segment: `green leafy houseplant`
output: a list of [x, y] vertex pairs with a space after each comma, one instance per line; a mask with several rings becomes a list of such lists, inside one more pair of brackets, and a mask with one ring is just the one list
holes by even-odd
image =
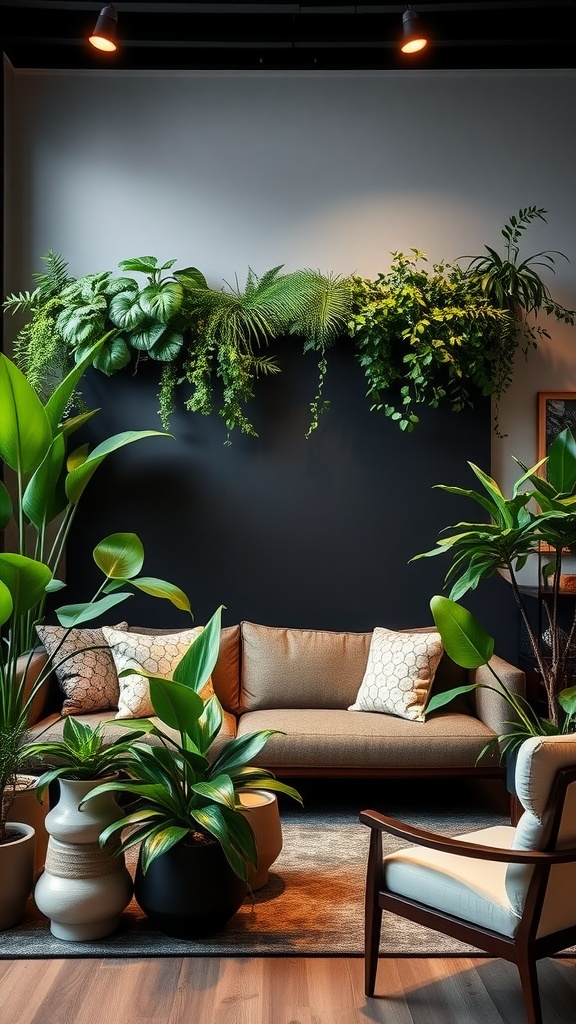
[[424, 404], [434, 408], [445, 403], [456, 412], [472, 405], [475, 394], [500, 394], [508, 383], [515, 346], [511, 341], [512, 322], [508, 312], [489, 302], [481, 293], [476, 282], [458, 266], [445, 263], [434, 264], [430, 273], [425, 267], [426, 255], [416, 248], [408, 254], [393, 252], [391, 270], [372, 281], [355, 276], [353, 280], [354, 313], [348, 326], [355, 342], [358, 358], [366, 377], [372, 410], [382, 410], [405, 431], [411, 432], [419, 421], [414, 407]]
[[[488, 522], [460, 522], [442, 531], [435, 548], [418, 556], [414, 559], [445, 554], [450, 556], [451, 564], [445, 578], [451, 604], [458, 601], [481, 582], [502, 570], [508, 574], [513, 595], [527, 633], [546, 698], [547, 719], [533, 718], [539, 729], [553, 732], [571, 730], [576, 710], [576, 689], [570, 676], [568, 662], [576, 629], [576, 616], [567, 634], [561, 629], [558, 618], [559, 581], [563, 552], [576, 550], [576, 441], [570, 430], [563, 430], [549, 447], [548, 457], [529, 469], [519, 463], [523, 472], [514, 485], [511, 498], [505, 498], [496, 482], [471, 462], [471, 469], [483, 487], [482, 492], [438, 484], [443, 491], [475, 501], [489, 515]], [[554, 574], [550, 601], [543, 602], [549, 624], [541, 636], [533, 628], [517, 575], [530, 558], [538, 560], [545, 545], [547, 564], [546, 575]], [[456, 637], [459, 629], [467, 650], [473, 635], [481, 653], [486, 654], [489, 642], [467, 612], [460, 621], [454, 607], [442, 603], [442, 599], [434, 599], [442, 614], [441, 624]], [[538, 475], [544, 465], [546, 469], [546, 477]], [[524, 706], [525, 718], [530, 717]]]
[[301, 802], [298, 791], [274, 778], [269, 771], [248, 764], [265, 745], [274, 730], [267, 730], [228, 740], [211, 763], [207, 754], [222, 728], [223, 712], [217, 697], [212, 695], [206, 702], [199, 696], [215, 665], [220, 643], [220, 612], [218, 608], [199, 636], [195, 639], [169, 679], [145, 673], [149, 681], [151, 705], [159, 722], [142, 719], [121, 721], [116, 724], [155, 736], [160, 745], [149, 745], [136, 738], [131, 750], [132, 761], [127, 770], [130, 778], [101, 784], [88, 798], [109, 791], [128, 794], [139, 799], [139, 807], [120, 821], [112, 824], [101, 834], [101, 843], [122, 832], [121, 850], [140, 843], [140, 863], [145, 874], [154, 860], [183, 841], [203, 843], [210, 839], [219, 843], [231, 868], [245, 882], [248, 876], [248, 864], [256, 865], [256, 849], [252, 829], [241, 811], [238, 790], [265, 789], [283, 793]]
[[[108, 455], [126, 444], [160, 432], [154, 431], [127, 432], [113, 436], [90, 452], [85, 445], [66, 455], [67, 438], [92, 414], [61, 420], [82, 372], [91, 360], [89, 353], [58, 386], [45, 405], [13, 362], [0, 354], [0, 452], [4, 474], [12, 478], [13, 488], [0, 481], [0, 528], [8, 532], [16, 550], [0, 552], [0, 844], [6, 832], [6, 817], [14, 790], [15, 776], [26, 759], [24, 740], [31, 705], [57, 659], [58, 648], [31, 686], [26, 678], [36, 640], [35, 625], [43, 619], [48, 594], [65, 586], [56, 577], [64, 545], [78, 503], [94, 473]], [[165, 598], [181, 609], [192, 613], [186, 594], [168, 582], [139, 575], [145, 558], [141, 542], [133, 533], [113, 534], [95, 547], [93, 556], [105, 579], [89, 603], [62, 606], [55, 612], [58, 620], [67, 630], [107, 612], [132, 594], [132, 587], [154, 596]], [[49, 524], [54, 524], [55, 536], [50, 538]]]
[[103, 734], [106, 723], [102, 722], [93, 727], [68, 715], [64, 721], [62, 739], [32, 742], [26, 745], [27, 760], [39, 759], [42, 764], [47, 757], [58, 760], [58, 766], [44, 771], [40, 776], [36, 787], [37, 797], [41, 800], [48, 786], [55, 780], [61, 778], [75, 780], [94, 780], [125, 772], [130, 766], [132, 743], [137, 736], [119, 737], [111, 743], [106, 743]]
[[509, 731], [488, 743], [485, 750], [494, 743], [498, 743], [502, 755], [515, 751], [527, 737], [563, 734], [572, 731], [576, 720], [576, 686], [572, 686], [557, 693], [558, 703], [564, 714], [562, 723], [554, 722], [537, 714], [525, 698], [512, 692], [500, 678], [491, 663], [494, 652], [494, 640], [485, 630], [476, 617], [461, 605], [441, 595], [437, 595], [432, 598], [430, 605], [435, 623], [449, 657], [457, 664], [468, 669], [475, 669], [486, 664], [493, 675], [494, 685], [483, 683], [466, 684], [431, 697], [426, 706], [426, 714], [439, 710], [457, 697], [480, 688], [492, 690], [505, 700], [510, 709]]

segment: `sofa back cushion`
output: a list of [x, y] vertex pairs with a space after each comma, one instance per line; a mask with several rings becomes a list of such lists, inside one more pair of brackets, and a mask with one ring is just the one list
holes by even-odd
[[245, 621], [241, 624], [241, 712], [280, 708], [304, 709], [311, 708], [344, 709], [354, 701], [365, 672], [372, 633], [336, 632], [320, 630], [272, 627]]
[[[225, 710], [235, 713], [239, 712], [240, 668], [240, 626], [236, 624], [231, 626], [223, 627], [221, 631], [221, 640], [218, 658], [211, 677], [213, 689]], [[141, 627], [129, 626], [129, 632], [133, 632], [156, 635], [161, 633], [166, 634], [181, 632], [179, 629], [162, 629], [151, 627]]]

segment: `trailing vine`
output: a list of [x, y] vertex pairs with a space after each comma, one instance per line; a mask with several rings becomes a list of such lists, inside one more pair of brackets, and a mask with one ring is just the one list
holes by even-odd
[[419, 422], [418, 407], [446, 405], [456, 412], [474, 405], [478, 395], [495, 396], [496, 404], [511, 383], [515, 354], [520, 346], [525, 353], [550, 332], [534, 318], [542, 313], [573, 326], [576, 314], [555, 301], [539, 274], [541, 267], [553, 272], [556, 257], [567, 258], [553, 249], [522, 258], [520, 248], [524, 233], [535, 220], [545, 221], [546, 210], [534, 206], [521, 209], [503, 226], [504, 254], [487, 245], [483, 254], [428, 266], [426, 254], [417, 249], [391, 253], [391, 268], [372, 279], [357, 276], [343, 277], [306, 268], [285, 274], [281, 264], [258, 276], [249, 268], [243, 288], [236, 282], [214, 290], [195, 266], [176, 270], [174, 258], [161, 264], [154, 256], [133, 257], [119, 262], [120, 275], [108, 271], [72, 278], [63, 256], [50, 250], [44, 257], [46, 272], [33, 275], [35, 290], [8, 296], [3, 308], [30, 317], [18, 333], [14, 344], [16, 362], [40, 394], [50, 393], [56, 381], [100, 339], [105, 338], [93, 365], [108, 376], [147, 359], [159, 363], [158, 413], [164, 428], [168, 429], [180, 396], [185, 409], [203, 415], [218, 414], [226, 428], [226, 444], [235, 429], [253, 437], [258, 434], [247, 412], [259, 378], [281, 372], [280, 361], [270, 347], [275, 338], [300, 337], [305, 354], [313, 352], [317, 359], [317, 385], [309, 406], [308, 439], [331, 404], [325, 395], [331, 345], [348, 336], [366, 379], [370, 409], [383, 412], [404, 431], [411, 432]]

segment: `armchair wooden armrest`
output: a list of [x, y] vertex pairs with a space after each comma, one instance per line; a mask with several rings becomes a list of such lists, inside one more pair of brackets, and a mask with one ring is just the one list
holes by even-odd
[[570, 862], [576, 860], [576, 848], [551, 851], [526, 851], [482, 845], [430, 832], [372, 810], [364, 810], [359, 815], [361, 823], [380, 832], [388, 832], [417, 845], [457, 855], [485, 860], [524, 864], [553, 864]]

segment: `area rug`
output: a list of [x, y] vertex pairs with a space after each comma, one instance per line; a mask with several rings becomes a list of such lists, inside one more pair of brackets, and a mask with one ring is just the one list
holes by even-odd
[[[37, 911], [32, 901], [21, 925], [0, 934], [0, 958], [138, 957], [193, 956], [361, 956], [363, 952], [363, 897], [369, 830], [358, 822], [359, 809], [371, 807], [445, 834], [454, 834], [508, 821], [502, 795], [459, 787], [450, 782], [408, 786], [391, 782], [355, 786], [333, 783], [306, 787], [304, 809], [288, 802], [281, 804], [283, 850], [271, 870], [268, 883], [243, 905], [223, 932], [204, 940], [186, 941], [167, 937], [153, 928], [134, 901], [129, 905], [115, 934], [98, 941], [77, 943], [61, 941], [51, 936], [48, 920]], [[472, 947], [388, 914], [384, 916], [381, 955], [450, 956], [483, 955]], [[407, 844], [390, 836], [383, 837], [386, 853]]]

